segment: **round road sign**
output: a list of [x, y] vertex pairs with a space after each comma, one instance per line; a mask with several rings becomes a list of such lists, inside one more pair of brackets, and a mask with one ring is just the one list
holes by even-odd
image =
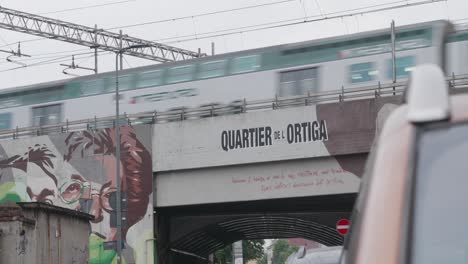
[[350, 221], [346, 219], [341, 219], [337, 222], [336, 227], [337, 232], [343, 235], [346, 235], [348, 232], [350, 224]]

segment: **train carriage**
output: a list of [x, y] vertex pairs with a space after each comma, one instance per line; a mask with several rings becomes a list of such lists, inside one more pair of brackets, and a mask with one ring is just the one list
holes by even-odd
[[[385, 29], [344, 36], [217, 55], [190, 60], [128, 69], [119, 72], [121, 111], [128, 114], [194, 107], [211, 104], [227, 104], [241, 100], [253, 100], [292, 96], [338, 89], [342, 87], [355, 87], [392, 81], [391, 40], [390, 31]], [[65, 80], [8, 89], [0, 91], [0, 129], [31, 126], [43, 126], [61, 122], [98, 117], [113, 116], [115, 108], [115, 71]], [[405, 79], [415, 65], [423, 63], [433, 63], [443, 66], [447, 65], [449, 73], [467, 73], [466, 61], [458, 57], [459, 52], [468, 53], [468, 34], [464, 31], [452, 34], [452, 25], [444, 20], [398, 27], [396, 31], [396, 79]]]

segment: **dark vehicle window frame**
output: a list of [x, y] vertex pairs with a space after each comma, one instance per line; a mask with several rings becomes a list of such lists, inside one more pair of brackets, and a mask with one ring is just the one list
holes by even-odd
[[451, 123], [446, 121], [444, 121], [423, 125], [421, 125], [416, 127], [415, 139], [413, 140], [411, 158], [409, 163], [411, 167], [409, 168], [408, 173], [409, 172], [407, 193], [404, 198], [408, 202], [403, 214], [404, 222], [401, 229], [403, 233], [402, 235], [401, 252], [403, 252], [400, 263], [412, 263], [414, 251], [414, 225], [416, 224], [415, 217], [416, 200], [417, 196], [418, 174], [418, 164], [420, 160], [420, 150], [422, 135], [429, 132], [463, 126], [468, 126], [468, 122], [464, 121], [464, 122]]
[[[362, 225], [362, 218], [364, 214], [367, 202], [368, 195], [373, 177], [373, 169], [375, 165], [376, 153], [376, 148], [372, 147], [365, 166], [365, 172], [362, 176], [358, 192], [356, 196], [356, 200], [351, 213], [350, 222], [351, 224], [349, 230], [344, 239], [342, 252], [339, 263], [348, 264], [355, 263], [355, 259], [357, 250], [359, 243]], [[353, 242], [351, 245], [351, 240]]]

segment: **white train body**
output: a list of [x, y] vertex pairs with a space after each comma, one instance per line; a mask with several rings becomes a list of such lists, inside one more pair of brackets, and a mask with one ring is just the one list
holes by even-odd
[[[188, 108], [215, 103], [226, 104], [243, 99], [250, 100], [265, 99], [331, 90], [390, 82], [392, 78], [390, 32], [386, 29], [346, 36], [271, 47], [219, 55], [186, 61], [149, 66], [120, 71], [121, 113], [135, 113], [161, 111], [184, 107]], [[4, 90], [0, 91], [0, 129], [11, 129], [16, 127], [39, 126], [74, 120], [111, 116], [115, 113], [114, 91], [115, 83], [115, 72], [110, 72], [78, 78]], [[415, 65], [423, 63], [435, 63], [445, 68], [448, 74], [468, 74], [468, 33], [464, 31], [452, 33], [451, 24], [442, 20], [397, 28], [397, 79], [407, 78], [409, 72]]]

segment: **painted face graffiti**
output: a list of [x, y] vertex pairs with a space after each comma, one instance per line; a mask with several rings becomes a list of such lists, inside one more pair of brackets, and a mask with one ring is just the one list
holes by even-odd
[[[100, 235], [104, 236], [107, 241], [116, 241], [116, 197], [117, 183], [116, 179], [115, 136], [115, 129], [106, 129], [93, 133], [86, 131], [79, 134], [70, 134], [65, 140], [68, 151], [64, 154], [64, 160], [73, 163], [74, 160], [82, 160], [85, 156], [90, 161], [98, 163], [102, 169], [99, 177], [85, 176], [89, 183], [88, 191], [82, 191], [87, 186], [82, 182], [75, 182], [75, 185], [69, 185], [72, 189], [70, 193], [75, 195], [74, 200], [79, 196], [81, 210], [86, 211], [95, 216], [93, 232], [100, 226]], [[151, 155], [137, 138], [131, 127], [122, 127], [121, 132], [121, 148], [122, 152], [120, 162], [122, 195], [127, 201], [125, 210], [127, 214], [123, 230], [124, 236], [130, 227], [140, 220], [146, 213], [152, 188]]]
[[[9, 158], [0, 161], [0, 175], [12, 175], [10, 180], [24, 183], [26, 201], [37, 201], [92, 214], [94, 218], [91, 223], [92, 231], [98, 238], [104, 246], [99, 246], [95, 257], [97, 261], [91, 259], [90, 263], [112, 263], [114, 256], [107, 249], [115, 249], [117, 237], [116, 220], [116, 200], [117, 183], [115, 151], [116, 147], [115, 132], [113, 128], [96, 131], [75, 132], [54, 137], [40, 137], [34, 140], [41, 143], [28, 148], [22, 155], [14, 155], [8, 154]], [[138, 224], [146, 216], [152, 214], [152, 162], [150, 153], [139, 140], [133, 128], [129, 127], [122, 127], [120, 145], [122, 152], [120, 160], [120, 175], [122, 190], [124, 216], [127, 220], [123, 222], [122, 234], [125, 242], [130, 228]], [[4, 150], [5, 146], [0, 145], [0, 151], [11, 153], [15, 151], [21, 151], [18, 146], [5, 147], [9, 150]], [[152, 224], [144, 227], [152, 230]], [[0, 176], [0, 186], [3, 184]], [[126, 249], [132, 249], [127, 244]], [[92, 259], [94, 253], [89, 253]]]

